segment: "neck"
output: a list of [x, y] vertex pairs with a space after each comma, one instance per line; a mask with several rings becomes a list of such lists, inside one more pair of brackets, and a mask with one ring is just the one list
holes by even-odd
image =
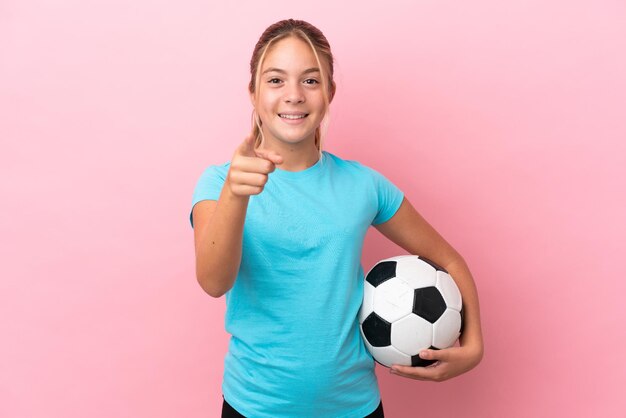
[[277, 166], [282, 170], [291, 171], [302, 171], [314, 165], [319, 159], [319, 151], [315, 145], [314, 138], [298, 143], [287, 143], [280, 141], [270, 139], [266, 136], [265, 141], [261, 144], [260, 149], [271, 150], [281, 155], [284, 162]]

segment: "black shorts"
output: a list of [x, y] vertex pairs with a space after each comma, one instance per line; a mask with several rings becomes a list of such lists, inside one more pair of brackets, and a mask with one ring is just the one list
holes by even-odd
[[[223, 398], [222, 413], [221, 418], [246, 418], [237, 411], [229, 404]], [[382, 399], [375, 411], [363, 418], [384, 418], [384, 412], [383, 410]]]

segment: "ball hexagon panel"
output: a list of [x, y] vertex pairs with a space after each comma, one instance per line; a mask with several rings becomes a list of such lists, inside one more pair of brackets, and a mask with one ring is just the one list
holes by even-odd
[[414, 289], [412, 312], [417, 315], [423, 318], [431, 323], [435, 323], [447, 308], [446, 304], [439, 290], [434, 286], [429, 287]]
[[369, 282], [365, 281], [364, 284], [364, 295], [363, 300], [361, 306], [359, 310], [358, 319], [361, 325], [365, 319], [373, 312], [373, 303], [374, 291], [375, 289]]
[[373, 301], [374, 311], [380, 317], [391, 323], [409, 314], [413, 310], [414, 289], [407, 284], [405, 280], [399, 277], [395, 277], [380, 284], [375, 288]]
[[438, 348], [445, 348], [453, 345], [460, 335], [461, 323], [462, 320], [459, 312], [453, 309], [447, 309], [437, 322], [432, 326], [433, 330], [433, 339], [432, 344]]
[[447, 273], [441, 271], [437, 271], [437, 281], [436, 286], [439, 291], [443, 297], [448, 308], [455, 309], [456, 311], [460, 311], [462, 306], [462, 301], [460, 292], [456, 284], [451, 276]]
[[413, 314], [410, 314], [391, 324], [391, 344], [400, 351], [410, 356], [418, 354], [420, 350], [428, 348], [432, 345], [433, 337], [433, 327], [431, 323]]
[[435, 286], [437, 277], [435, 268], [434, 268], [429, 264], [424, 262], [425, 260], [412, 256], [411, 257], [407, 257], [397, 264], [395, 271], [396, 277], [400, 277], [407, 282], [408, 285], [414, 289], [416, 289], [424, 287]]
[[386, 346], [382, 347], [375, 347], [370, 344], [367, 340], [363, 340], [367, 348], [373, 356], [375, 361], [387, 367], [390, 367], [394, 364], [398, 364], [402, 365], [411, 366], [412, 362], [411, 356], [405, 354], [395, 348], [391, 345]]

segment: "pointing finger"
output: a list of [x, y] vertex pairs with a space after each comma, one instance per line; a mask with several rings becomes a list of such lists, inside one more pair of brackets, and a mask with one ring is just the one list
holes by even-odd
[[254, 150], [255, 138], [252, 132], [246, 136], [244, 140], [241, 144], [239, 150], [241, 154], [248, 156], [254, 156]]

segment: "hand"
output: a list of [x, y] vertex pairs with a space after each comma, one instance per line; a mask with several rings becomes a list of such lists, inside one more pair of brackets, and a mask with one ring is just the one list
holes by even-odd
[[254, 147], [254, 137], [251, 132], [236, 150], [231, 160], [230, 168], [227, 177], [226, 182], [234, 195], [245, 197], [256, 194], [260, 194], [263, 190], [265, 185], [268, 180], [268, 174], [274, 171], [276, 164], [281, 164], [283, 161], [282, 156], [273, 151], [256, 149]]
[[393, 364], [390, 373], [413, 379], [420, 380], [441, 382], [453, 378], [470, 370], [476, 366], [482, 359], [482, 349], [478, 349], [471, 346], [462, 346], [458, 347], [450, 347], [445, 349], [437, 350], [428, 349], [420, 351], [420, 358], [438, 361], [425, 367], [415, 367]]

